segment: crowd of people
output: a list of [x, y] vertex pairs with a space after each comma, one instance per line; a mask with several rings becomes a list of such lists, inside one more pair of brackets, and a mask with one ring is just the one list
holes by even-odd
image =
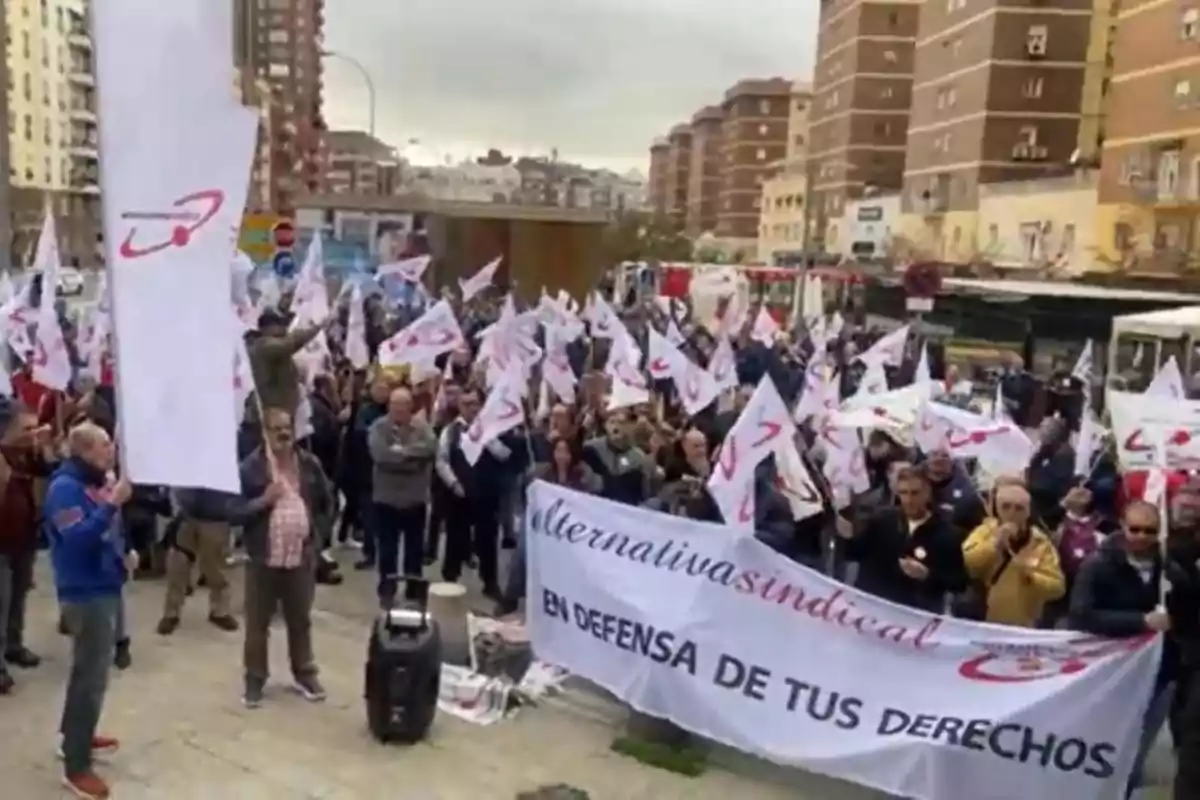
[[[340, 346], [349, 324], [344, 304], [321, 325], [295, 327], [285, 307], [265, 309], [246, 338], [256, 388], [239, 435], [243, 493], [137, 485], [114, 475], [116, 410], [111, 384], [79, 380], [69, 393], [48, 392], [16, 373], [15, 396], [0, 415], [0, 641], [8, 668], [0, 667], [0, 694], [13, 690], [15, 671], [36, 668], [40, 660], [24, 643], [25, 606], [40, 545], [48, 545], [64, 631], [72, 640], [72, 663], [61, 729], [66, 784], [81, 798], [106, 798], [110, 790], [92, 768], [94, 756], [119, 744], [97, 733], [109, 667], [128, 668], [135, 657], [121, 602], [126, 580], [165, 578], [158, 635], [173, 636], [183, 623], [186, 599], [197, 588], [208, 592], [208, 622], [223, 632], [243, 632], [243, 702], [251, 709], [262, 704], [269, 673], [267, 641], [275, 612], [284, 618], [293, 686], [310, 701], [325, 698], [309, 628], [316, 585], [343, 582], [336, 554], [342, 547], [359, 551], [349, 568], [374, 572], [381, 606], [405, 602], [406, 578], [431, 571], [454, 583], [473, 570], [500, 615], [519, 610], [525, 589], [521, 520], [522, 491], [531, 479], [544, 480], [619, 502], [718, 523], [723, 518], [706, 486], [717, 450], [759, 381], [768, 375], [789, 404], [798, 401], [814, 346], [801, 324], [770, 346], [750, 338], [748, 328], [732, 332], [738, 389], [696, 414], [687, 414], [671, 381], [651, 381], [652, 402], [611, 410], [603, 372], [611, 341], [585, 334], [567, 345], [567, 359], [579, 382], [574, 402], [527, 408], [526, 422], [489, 441], [474, 462], [465, 457], [462, 441], [489, 393], [477, 342], [500, 313], [498, 297], [454, 303], [467, 345], [441, 355], [428, 375], [410, 366], [353, 369]], [[923, 451], [892, 431], [864, 433], [869, 488], [840, 505], [819, 467], [825, 455], [818, 429], [801, 424], [801, 453], [823, 496], [824, 512], [796, 520], [769, 458], [755, 477], [755, 534], [780, 554], [894, 602], [933, 612], [1021, 627], [1063, 627], [1115, 638], [1164, 632], [1167, 645], [1130, 788], [1138, 786], [1147, 751], [1168, 723], [1179, 756], [1176, 800], [1200, 797], [1200, 690], [1189, 691], [1200, 671], [1200, 482], [1183, 473], [1169, 479], [1169, 548], [1159, 548], [1159, 506], [1140, 500], [1146, 476], [1120, 472], [1111, 448], [1097, 454], [1086, 477], [1077, 476], [1071, 435], [1078, 412], [1047, 416], [1037, 432], [1038, 449], [1023, 473], [997, 476], [981, 491], [974, 464], [952, 459], [946, 450]], [[715, 354], [717, 332], [671, 307], [633, 303], [620, 316], [644, 353], [647, 330], [678, 326], [685, 354], [702, 366]], [[822, 349], [849, 395], [863, 373], [855, 359], [879, 335], [849, 326]], [[1029, 418], [1033, 381], [1017, 358], [1000, 381], [1014, 419]], [[404, 323], [376, 297], [366, 298], [366, 339], [371, 355]], [[306, 385], [293, 357], [324, 330], [335, 356], [329, 370]], [[230, 555], [235, 549], [244, 555], [244, 612], [239, 623], [230, 602]], [[912, 381], [920, 344], [911, 340], [901, 364], [887, 372], [894, 387]], [[298, 433], [295, 420], [303, 403], [311, 425]], [[941, 363], [933, 376], [947, 385], [955, 382]], [[1169, 579], [1166, 607], [1159, 607], [1159, 585]]]

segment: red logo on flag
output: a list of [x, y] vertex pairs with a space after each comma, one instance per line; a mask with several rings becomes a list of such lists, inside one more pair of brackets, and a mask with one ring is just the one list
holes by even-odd
[[[221, 190], [210, 189], [193, 193], [180, 198], [172, 203], [173, 211], [133, 211], [121, 213], [121, 218], [133, 222], [165, 222], [174, 224], [167, 239], [149, 244], [134, 245], [139, 229], [137, 225], [131, 224], [124, 240], [119, 247], [119, 254], [126, 259], [136, 259], [157, 253], [172, 247], [184, 248], [190, 243], [195, 233], [211, 220], [221, 208], [224, 202], [224, 194]], [[200, 205], [200, 210], [194, 210], [196, 205]]]

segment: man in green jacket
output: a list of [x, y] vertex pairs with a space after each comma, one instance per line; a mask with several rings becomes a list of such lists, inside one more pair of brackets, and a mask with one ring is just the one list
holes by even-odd
[[294, 415], [300, 403], [301, 378], [293, 357], [319, 334], [329, 323], [288, 331], [288, 318], [278, 310], [268, 309], [261, 314], [257, 330], [247, 340], [247, 349], [258, 395], [262, 408], [278, 408]]

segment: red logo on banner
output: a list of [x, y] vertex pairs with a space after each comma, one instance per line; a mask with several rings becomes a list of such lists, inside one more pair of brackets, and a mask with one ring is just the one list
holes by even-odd
[[177, 200], [171, 205], [177, 210], [160, 212], [134, 211], [121, 213], [121, 218], [133, 222], [160, 222], [175, 223], [167, 239], [147, 244], [143, 243], [135, 244], [139, 229], [137, 225], [131, 224], [124, 240], [119, 247], [119, 254], [126, 259], [136, 259], [157, 253], [172, 247], [185, 248], [191, 241], [195, 233], [211, 220], [221, 208], [224, 202], [224, 192], [212, 189], [192, 193]]

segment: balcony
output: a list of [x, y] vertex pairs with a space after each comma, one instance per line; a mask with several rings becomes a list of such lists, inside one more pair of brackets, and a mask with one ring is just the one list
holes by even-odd
[[98, 176], [99, 172], [98, 163], [89, 165], [77, 165], [72, 168], [69, 178], [69, 187], [72, 192], [87, 195], [98, 195], [100, 191]]
[[67, 76], [69, 82], [80, 86], [95, 87], [95, 79], [88, 65], [78, 64], [72, 64]]
[[68, 44], [74, 47], [90, 51], [92, 48], [92, 39], [85, 23], [79, 22], [73, 22], [67, 35]]
[[76, 120], [88, 122], [97, 122], [97, 116], [94, 106], [87, 103], [73, 102], [70, 107], [69, 111], [69, 115], [72, 120]]
[[98, 149], [96, 140], [84, 138], [73, 140], [69, 146], [69, 152], [72, 158], [85, 163], [98, 161]]

